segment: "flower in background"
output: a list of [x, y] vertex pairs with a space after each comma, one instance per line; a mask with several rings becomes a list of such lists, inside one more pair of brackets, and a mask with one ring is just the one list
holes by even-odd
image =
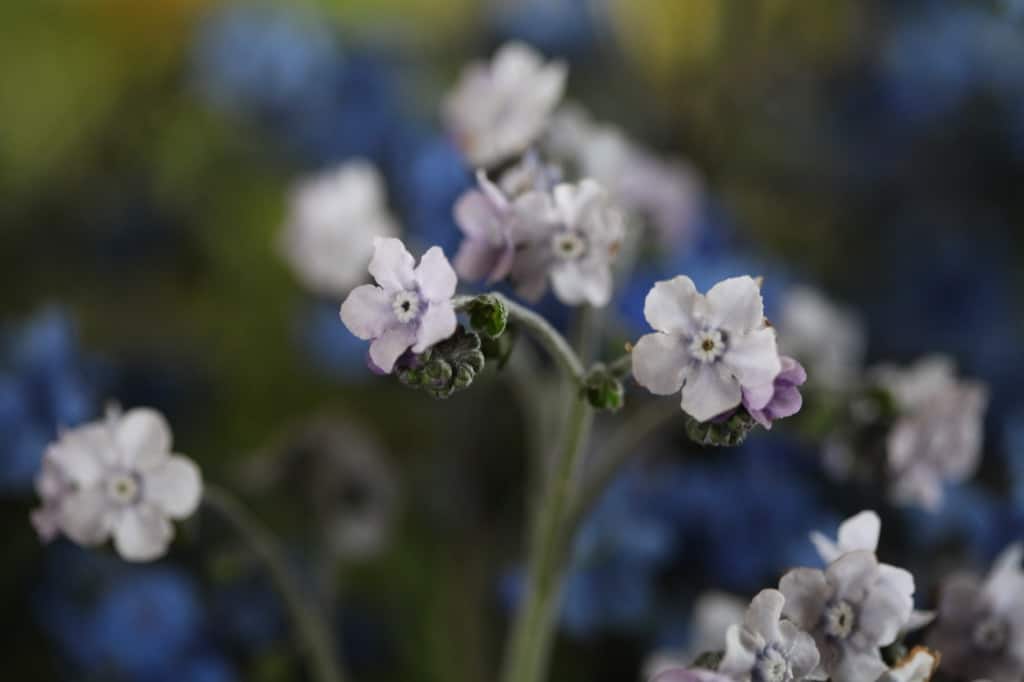
[[682, 410], [698, 421], [707, 421], [740, 405], [744, 389], [748, 389], [753, 399], [750, 405], [754, 410], [764, 408], [773, 396], [772, 383], [781, 370], [774, 330], [766, 325], [759, 287], [754, 279], [746, 276], [727, 279], [715, 285], [704, 295], [698, 293], [692, 280], [684, 275], [671, 280], [659, 282], [651, 289], [645, 302], [645, 318], [657, 332], [641, 337], [632, 353], [633, 373], [638, 383], [656, 395], [669, 395], [682, 389]]
[[928, 645], [942, 652], [942, 669], [964, 679], [986, 679], [995, 682], [1017, 682], [1024, 674], [1024, 573], [1021, 568], [1024, 545], [1017, 543], [1005, 549], [996, 560], [984, 583], [974, 575], [962, 573], [951, 576], [942, 584], [936, 625], [929, 634]]
[[522, 43], [512, 42], [501, 46], [490, 64], [475, 62], [466, 67], [454, 89], [445, 97], [442, 113], [446, 126], [463, 153], [475, 167], [489, 167], [522, 153], [543, 133], [552, 112], [562, 97], [567, 75], [567, 67], [560, 61], [545, 63], [541, 55]]
[[718, 671], [738, 682], [795, 682], [806, 679], [819, 665], [819, 654], [813, 638], [788, 620], [780, 620], [786, 599], [778, 590], [766, 589], [757, 594], [751, 602], [742, 623], [731, 626], [727, 632], [725, 654], [718, 667]]
[[901, 414], [887, 437], [888, 471], [891, 478], [890, 493], [896, 503], [935, 509], [943, 502], [943, 485], [947, 482], [960, 482], [969, 478], [977, 468], [981, 454], [984, 416], [988, 400], [987, 388], [979, 382], [956, 380], [952, 361], [939, 355], [923, 359], [909, 369], [882, 366], [873, 373], [875, 381], [892, 395]]
[[[788, 356], [780, 356], [781, 370], [774, 380], [770, 387], [743, 390], [743, 404], [753, 418], [766, 429], [771, 429], [773, 421], [795, 415], [802, 407], [802, 397], [798, 388], [807, 381], [807, 373], [800, 364]], [[760, 408], [752, 407], [763, 402], [764, 395], [757, 395], [762, 391], [766, 393], [771, 390], [771, 395], [767, 403]]]
[[508, 198], [502, 190], [488, 179], [485, 171], [477, 171], [478, 187], [467, 191], [457, 201], [454, 208], [455, 220], [465, 236], [454, 259], [455, 269], [461, 277], [470, 280], [485, 280], [491, 284], [507, 277], [512, 268], [516, 254], [516, 244], [513, 240], [519, 231], [513, 223], [529, 218], [534, 211], [523, 204], [535, 201], [544, 194], [529, 192], [514, 199]]
[[175, 533], [169, 519], [184, 519], [191, 515], [199, 504], [202, 486], [199, 470], [191, 460], [171, 453], [171, 431], [162, 414], [150, 409], [136, 408], [122, 414], [112, 410], [105, 419], [67, 431], [47, 449], [38, 485], [43, 497], [43, 506], [33, 513], [33, 521], [44, 541], [52, 539], [58, 531], [84, 546], [100, 545], [112, 536], [118, 553], [128, 561], [149, 561], [163, 555]]
[[866, 334], [862, 322], [853, 312], [836, 305], [815, 289], [803, 286], [794, 286], [785, 293], [781, 309], [779, 345], [782, 352], [795, 357], [810, 368], [811, 382], [831, 391], [846, 391], [857, 382], [861, 370], [866, 344]]
[[328, 297], [342, 297], [365, 280], [366, 266], [372, 256], [374, 237], [396, 237], [399, 229], [386, 207], [383, 179], [375, 167], [365, 160], [353, 160], [304, 179], [293, 189], [290, 200], [289, 214], [281, 241], [283, 255], [305, 286], [315, 293]]
[[514, 223], [513, 240], [518, 246], [511, 273], [519, 294], [530, 301], [536, 301], [544, 294], [549, 279], [556, 297], [565, 304], [602, 307], [610, 301], [612, 290], [612, 264], [619, 251], [625, 230], [622, 215], [610, 203], [606, 190], [594, 180], [586, 179], [578, 184], [563, 183], [556, 186], [550, 195], [532, 191], [519, 198], [520, 206], [533, 213]]
[[94, 414], [97, 406], [95, 381], [91, 369], [80, 353], [75, 327], [67, 315], [59, 309], [46, 309], [35, 315], [5, 339], [0, 367], [0, 431], [5, 435], [0, 442], [0, 493], [27, 493], [40, 469], [46, 445], [56, 434], [57, 428], [75, 426]]
[[378, 285], [362, 285], [353, 290], [342, 304], [340, 314], [343, 323], [358, 338], [372, 341], [369, 353], [372, 364], [383, 373], [390, 373], [399, 357], [411, 348], [418, 354], [455, 333], [457, 322], [452, 300], [457, 286], [457, 275], [439, 247], [432, 247], [422, 256], [419, 267], [399, 239], [377, 237], [374, 241], [374, 254], [368, 269]]
[[817, 644], [824, 670], [834, 682], [862, 682], [866, 680], [876, 680], [888, 670], [882, 659], [879, 649], [895, 641], [910, 619], [913, 606], [914, 579], [912, 575], [905, 570], [879, 563], [872, 552], [860, 550], [844, 554], [822, 571], [808, 568], [797, 568], [784, 575], [778, 587], [785, 597], [784, 613], [799, 627], [811, 633]]
[[810, 536], [811, 540], [823, 561], [830, 564], [844, 554], [855, 551], [868, 551], [873, 553], [876, 551], [880, 535], [881, 521], [877, 513], [867, 509], [842, 522], [839, 526], [837, 540], [833, 541], [823, 534], [817, 531], [813, 531]]

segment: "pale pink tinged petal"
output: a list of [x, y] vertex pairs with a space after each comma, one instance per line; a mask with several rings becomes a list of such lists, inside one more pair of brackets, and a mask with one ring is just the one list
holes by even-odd
[[[91, 486], [101, 479], [108, 465], [107, 460], [113, 461], [114, 442], [105, 428], [92, 426], [75, 429], [76, 435], [66, 434], [57, 442], [50, 445], [45, 456], [59, 468], [69, 480], [82, 487]], [[81, 436], [82, 429], [89, 429], [96, 438], [94, 443]]]
[[481, 239], [469, 238], [462, 241], [454, 259], [454, 266], [459, 276], [466, 280], [476, 281], [488, 278], [498, 270], [499, 258], [503, 257], [506, 250], [497, 248], [491, 243]]
[[742, 396], [740, 385], [733, 379], [722, 374], [715, 365], [699, 363], [688, 374], [682, 390], [682, 409], [695, 419], [702, 423], [740, 405]]
[[199, 505], [202, 491], [202, 481], [199, 469], [190, 459], [180, 456], [173, 456], [160, 465], [146, 472], [143, 477], [143, 491], [146, 501], [154, 505], [171, 518], [183, 519], [191, 515]]
[[813, 530], [810, 534], [810, 538], [818, 553], [824, 562], [830, 563], [836, 559], [842, 553], [839, 547], [833, 541], [823, 534]]
[[128, 411], [121, 416], [115, 428], [115, 438], [120, 451], [120, 464], [141, 470], [158, 465], [169, 457], [172, 440], [171, 429], [164, 416], [155, 410], [147, 408], [136, 408]]
[[877, 548], [880, 534], [881, 521], [877, 513], [867, 509], [846, 520], [839, 526], [838, 535], [838, 545], [845, 552], [860, 550], [875, 552]]
[[670, 280], [660, 281], [655, 284], [645, 298], [644, 315], [647, 321], [655, 330], [668, 333], [691, 333], [696, 330], [697, 322], [694, 314], [700, 307], [701, 296], [690, 278], [685, 276], [678, 276]]
[[781, 592], [773, 589], [765, 589], [758, 593], [751, 602], [744, 619], [744, 625], [749, 629], [759, 634], [769, 642], [774, 642], [780, 639], [779, 623], [785, 599]]
[[415, 271], [415, 278], [421, 292], [429, 302], [438, 302], [449, 300], [455, 293], [457, 285], [457, 275], [440, 247], [434, 246], [427, 250]]
[[878, 576], [878, 562], [873, 552], [863, 551], [846, 552], [826, 568], [826, 574], [831, 584], [835, 586], [838, 598], [859, 598]]
[[498, 241], [499, 217], [492, 202], [479, 190], [471, 189], [462, 194], [456, 202], [453, 210], [456, 223], [464, 234], [468, 237], [479, 239], [491, 243]]
[[749, 647], [743, 636], [743, 628], [738, 625], [731, 625], [726, 633], [726, 644], [724, 656], [718, 666], [720, 672], [733, 678], [742, 679], [753, 667], [756, 661], [756, 651]]
[[759, 410], [768, 405], [776, 394], [776, 387], [774, 382], [755, 386], [743, 386], [743, 404], [750, 410]]
[[82, 489], [68, 495], [64, 500], [59, 511], [59, 524], [64, 533], [78, 544], [89, 546], [94, 546], [102, 543], [109, 537], [110, 531], [111, 512], [106, 494], [101, 484]]
[[383, 288], [374, 285], [366, 284], [357, 287], [350, 293], [341, 306], [340, 313], [341, 320], [352, 334], [363, 340], [370, 340], [381, 336], [387, 329], [396, 324], [391, 297]]
[[690, 360], [685, 343], [680, 337], [659, 333], [653, 333], [641, 337], [632, 351], [632, 372], [635, 380], [649, 391], [657, 395], [669, 395], [677, 392], [682, 388]]
[[370, 273], [381, 287], [389, 293], [412, 289], [415, 283], [414, 270], [415, 261], [402, 242], [396, 238], [387, 238], [375, 237], [374, 242], [374, 253], [368, 268]]
[[763, 304], [760, 289], [755, 280], [748, 276], [725, 279], [713, 286], [706, 295], [710, 310], [710, 325], [721, 328], [734, 334], [742, 334], [760, 328], [764, 321]]
[[790, 571], [781, 578], [778, 588], [785, 598], [783, 613], [797, 625], [805, 630], [814, 628], [820, 619], [825, 605], [834, 592], [829, 585], [824, 572], [809, 568], [798, 568]]
[[802, 396], [799, 390], [793, 386], [785, 386], [777, 388], [770, 402], [766, 407], [773, 419], [779, 419], [795, 415], [799, 412], [802, 407]]
[[413, 349], [413, 353], [421, 353], [433, 345], [450, 337], [455, 333], [457, 322], [455, 311], [450, 301], [430, 304], [422, 316]]
[[785, 355], [780, 355], [781, 368], [779, 373], [778, 380], [797, 386], [803, 385], [807, 379], [807, 374], [805, 368], [793, 358]]
[[492, 284], [508, 277], [514, 265], [516, 256], [515, 248], [510, 244], [502, 250], [498, 259], [487, 280], [488, 284]]
[[165, 554], [168, 546], [174, 535], [173, 527], [164, 515], [153, 506], [142, 504], [122, 511], [113, 531], [115, 548], [123, 559], [127, 561], [140, 562], [151, 561]]
[[371, 343], [369, 352], [371, 361], [385, 374], [391, 373], [398, 358], [416, 342], [416, 331], [411, 325], [401, 325], [389, 329]]
[[777, 350], [775, 331], [770, 328], [762, 328], [739, 336], [730, 340], [729, 347], [722, 359], [723, 363], [729, 368], [743, 386], [759, 386], [773, 382], [782, 367]]

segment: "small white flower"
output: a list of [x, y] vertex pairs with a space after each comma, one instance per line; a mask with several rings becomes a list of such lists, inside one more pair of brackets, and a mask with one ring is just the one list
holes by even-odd
[[670, 280], [658, 282], [647, 295], [644, 312], [647, 321], [657, 332], [641, 337], [632, 353], [633, 374], [637, 381], [654, 394], [669, 395], [682, 389], [682, 409], [698, 421], [707, 421], [740, 405], [745, 388], [751, 397], [749, 408], [761, 409], [770, 401], [773, 393], [772, 384], [781, 369], [774, 330], [765, 323], [762, 300], [758, 284], [749, 276], [731, 278], [718, 283], [704, 295], [698, 293], [692, 280], [683, 275]]
[[375, 167], [367, 161], [357, 160], [348, 162], [300, 181], [291, 192], [289, 213], [281, 241], [282, 253], [302, 283], [314, 293], [330, 297], [342, 297], [365, 280], [367, 263], [372, 255], [374, 237], [393, 237], [398, 234], [397, 224], [386, 207], [383, 181]]
[[781, 592], [771, 589], [762, 590], [752, 601], [741, 625], [732, 625], [727, 632], [725, 654], [718, 667], [719, 672], [738, 682], [796, 682], [806, 679], [819, 665], [819, 654], [813, 638], [788, 620], [780, 620], [786, 599]]
[[191, 515], [200, 503], [202, 485], [199, 470], [191, 460], [183, 456], [171, 454], [171, 431], [162, 415], [153, 409], [137, 408], [122, 414], [113, 409], [106, 418], [65, 432], [46, 451], [43, 469], [37, 482], [44, 506], [32, 516], [43, 540], [52, 539], [58, 531], [84, 546], [100, 545], [112, 536], [118, 553], [128, 561], [148, 561], [163, 555], [175, 533], [169, 519], [181, 520]]
[[826, 563], [830, 563], [846, 553], [861, 550], [875, 553], [879, 540], [881, 525], [881, 520], [876, 512], [868, 510], [859, 513], [841, 523], [838, 532], [837, 541], [834, 542], [820, 532], [814, 531], [810, 534], [811, 539], [820, 556]]
[[475, 62], [466, 67], [453, 91], [444, 100], [442, 113], [446, 126], [471, 164], [478, 167], [489, 167], [524, 152], [543, 132], [554, 109], [562, 97], [567, 75], [566, 65], [559, 61], [545, 63], [541, 55], [526, 45], [513, 42], [500, 47], [490, 64]]
[[781, 329], [779, 343], [782, 353], [797, 358], [808, 370], [813, 382], [833, 391], [847, 390], [857, 381], [862, 365], [866, 344], [866, 335], [863, 323], [853, 311], [838, 306], [818, 291], [809, 287], [800, 286], [789, 289], [784, 299], [779, 324]]

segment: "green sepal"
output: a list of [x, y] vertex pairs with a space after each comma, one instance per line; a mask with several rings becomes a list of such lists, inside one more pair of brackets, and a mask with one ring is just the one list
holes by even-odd
[[474, 332], [466, 330], [460, 326], [451, 337], [437, 344], [423, 353], [400, 361], [396, 374], [400, 382], [413, 388], [422, 389], [434, 397], [441, 399], [449, 397], [454, 392], [468, 388], [485, 365], [485, 359], [481, 347], [480, 337]]
[[684, 412], [687, 436], [698, 445], [732, 447], [743, 443], [751, 430], [758, 424], [744, 408], [740, 407], [730, 416], [725, 420], [700, 422]]

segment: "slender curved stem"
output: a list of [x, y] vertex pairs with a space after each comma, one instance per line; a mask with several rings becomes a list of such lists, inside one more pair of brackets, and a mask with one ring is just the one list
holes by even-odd
[[308, 599], [289, 568], [274, 538], [242, 505], [230, 492], [207, 483], [204, 490], [204, 503], [223, 517], [247, 543], [253, 552], [265, 566], [283, 600], [298, 635], [303, 653], [307, 656], [311, 674], [317, 682], [345, 682], [345, 675], [337, 656], [330, 629], [326, 624], [318, 607]]
[[632, 356], [631, 351], [627, 351], [626, 353], [612, 361], [608, 362], [606, 365], [607, 370], [615, 377], [622, 379], [628, 376], [632, 373]]
[[[490, 295], [499, 299], [505, 305], [510, 320], [524, 327], [561, 367], [566, 374], [576, 383], [581, 382], [584, 375], [583, 365], [577, 354], [561, 334], [548, 323], [542, 316], [496, 292], [491, 292]], [[458, 296], [452, 301], [457, 309], [463, 309], [474, 297], [470, 296]]]
[[576, 477], [593, 414], [584, 395], [576, 393], [568, 423], [564, 448], [545, 487], [533, 525], [526, 588], [526, 597], [518, 612], [508, 643], [502, 679], [506, 682], [537, 682], [541, 680], [550, 654], [559, 602], [561, 583], [561, 560], [563, 553], [560, 544], [566, 535], [562, 532], [568, 506], [573, 495]]

